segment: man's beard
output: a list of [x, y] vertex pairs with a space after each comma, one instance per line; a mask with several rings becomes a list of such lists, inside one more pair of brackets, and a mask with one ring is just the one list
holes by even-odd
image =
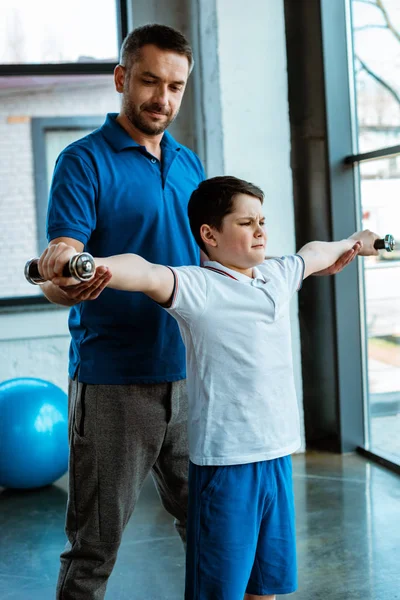
[[[174, 120], [179, 112], [174, 115], [169, 115], [163, 123], [153, 123], [150, 121], [145, 119], [144, 115], [146, 109], [154, 110], [154, 112], [159, 112], [164, 115], [164, 113], [157, 104], [150, 104], [145, 106], [145, 110], [138, 111], [129, 101], [124, 101], [123, 106], [124, 114], [132, 125], [141, 132], [147, 135], [158, 135], [164, 132]], [[150, 115], [147, 119], [151, 119]]]

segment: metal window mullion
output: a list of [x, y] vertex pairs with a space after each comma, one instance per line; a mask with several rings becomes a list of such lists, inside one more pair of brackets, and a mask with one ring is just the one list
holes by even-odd
[[4, 297], [0, 297], [0, 315], [8, 309], [27, 306], [31, 307], [36, 305], [39, 306], [52, 307], [58, 305], [54, 305], [43, 295], [22, 296]]
[[42, 76], [50, 75], [55, 76], [78, 75], [96, 75], [112, 74], [117, 63], [114, 60], [113, 62], [73, 63], [36, 64], [4, 64], [0, 65], [0, 77]]
[[344, 162], [346, 164], [352, 164], [365, 161], [372, 160], [399, 155], [400, 153], [400, 144], [395, 146], [387, 147], [365, 153], [349, 155], [345, 157]]
[[130, 28], [129, 25], [129, 20], [130, 20], [129, 16], [127, 0], [116, 0], [117, 21], [118, 35], [118, 45], [120, 49], [123, 41], [127, 35]]

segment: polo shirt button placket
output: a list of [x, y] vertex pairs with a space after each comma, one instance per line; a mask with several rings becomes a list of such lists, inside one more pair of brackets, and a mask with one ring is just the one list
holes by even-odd
[[252, 279], [251, 284], [254, 287], [261, 288], [266, 284], [266, 280], [259, 278], [255, 278], [257, 279]]

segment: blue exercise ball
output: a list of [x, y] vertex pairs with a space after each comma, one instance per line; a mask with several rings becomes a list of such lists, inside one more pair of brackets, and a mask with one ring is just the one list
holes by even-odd
[[66, 393], [52, 383], [37, 378], [16, 378], [0, 383], [0, 486], [9, 488], [24, 489], [38, 488], [52, 483], [66, 472], [68, 464], [68, 402]]

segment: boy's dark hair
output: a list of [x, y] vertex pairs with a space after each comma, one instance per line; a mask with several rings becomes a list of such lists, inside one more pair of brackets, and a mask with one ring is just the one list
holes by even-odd
[[264, 198], [264, 194], [262, 190], [251, 183], [232, 176], [220, 176], [204, 180], [192, 194], [188, 204], [188, 213], [191, 230], [199, 247], [207, 254], [207, 250], [200, 234], [200, 228], [204, 224], [214, 227], [217, 231], [221, 231], [224, 217], [234, 211], [234, 197], [238, 194], [246, 194], [259, 199], [262, 205]]
[[138, 59], [142, 47], [149, 44], [154, 45], [160, 49], [172, 51], [187, 57], [189, 64], [189, 73], [191, 72], [194, 63], [192, 49], [189, 43], [183, 34], [176, 30], [168, 26], [157, 24], [149, 24], [135, 29], [127, 35], [122, 45], [120, 55], [120, 64], [126, 68], [129, 73], [133, 63]]

